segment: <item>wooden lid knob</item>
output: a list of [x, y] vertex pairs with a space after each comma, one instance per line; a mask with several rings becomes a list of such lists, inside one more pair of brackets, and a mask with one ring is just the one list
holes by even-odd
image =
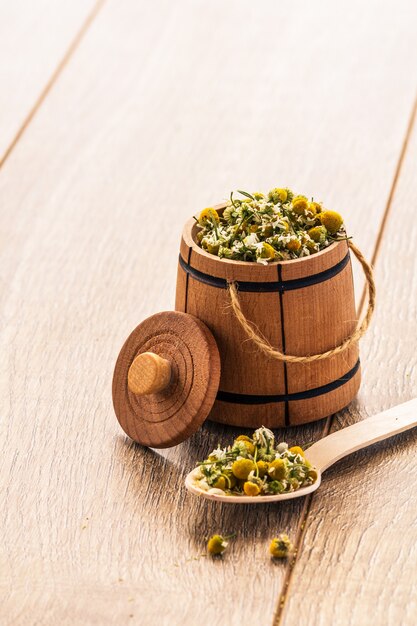
[[145, 395], [157, 393], [163, 390], [169, 385], [171, 377], [171, 364], [169, 360], [163, 358], [152, 352], [145, 352], [137, 356], [132, 363], [128, 372], [128, 386], [130, 391], [137, 395]]

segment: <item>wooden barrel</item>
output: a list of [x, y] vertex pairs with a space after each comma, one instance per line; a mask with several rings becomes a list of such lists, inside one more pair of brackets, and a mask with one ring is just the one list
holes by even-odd
[[320, 353], [336, 347], [353, 332], [357, 323], [352, 272], [349, 249], [346, 241], [334, 243], [327, 248], [310, 256], [288, 261], [274, 262], [267, 265], [218, 258], [203, 250], [196, 242], [197, 225], [193, 218], [185, 225], [182, 237], [179, 260], [176, 297], [176, 310], [189, 313], [201, 319], [213, 333], [220, 351], [221, 371], [219, 391], [209, 419], [227, 424], [243, 427], [276, 427], [301, 424], [320, 419], [345, 407], [355, 396], [359, 388], [361, 378], [358, 345], [354, 344], [342, 353], [323, 360], [307, 363], [286, 363], [268, 357], [249, 339], [239, 324], [231, 307], [227, 281], [237, 281], [241, 306], [244, 314], [273, 346], [288, 354], [303, 356]]

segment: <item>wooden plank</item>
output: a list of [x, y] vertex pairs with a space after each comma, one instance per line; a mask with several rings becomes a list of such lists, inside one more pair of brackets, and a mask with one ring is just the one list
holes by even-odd
[[[194, 623], [199, 620], [229, 624], [271, 620], [285, 574], [285, 564], [270, 562], [267, 552], [270, 537], [285, 529], [295, 538], [304, 502], [236, 509], [194, 500], [181, 486], [186, 472], [212, 447], [237, 431], [209, 423], [187, 443], [160, 453], [130, 444], [121, 434], [110, 403], [111, 374], [119, 348], [134, 326], [147, 315], [173, 306], [178, 248], [183, 223], [195, 210], [226, 197], [231, 187], [267, 188], [281, 182], [315, 195], [345, 213], [353, 206], [348, 222], [359, 244], [370, 254], [403, 140], [414, 89], [404, 68], [415, 50], [416, 8], [398, 12], [398, 3], [348, 3], [341, 23], [339, 8], [328, 2], [281, 5], [271, 0], [258, 7], [250, 2], [198, 2], [158, 0], [145, 4], [128, 1], [107, 3], [4, 168], [0, 188], [6, 206], [0, 217], [5, 228], [0, 254], [3, 330], [0, 336], [2, 423], [0, 474], [4, 508], [0, 514], [3, 553], [1, 559], [2, 612], [5, 624], [49, 624]], [[201, 555], [207, 534], [236, 530], [238, 537], [223, 560], [209, 561]], [[291, 443], [309, 441], [322, 433], [323, 423], [285, 433]]]
[[[318, 493], [314, 496], [300, 556], [294, 569], [289, 596], [282, 624], [313, 623], [318, 625], [368, 625], [372, 613], [372, 622], [381, 626], [395, 624], [414, 626], [417, 612], [417, 578], [416, 574], [417, 544], [417, 498], [412, 477], [416, 467], [417, 433], [416, 429], [355, 454], [329, 469]], [[417, 396], [417, 361], [415, 347], [417, 308], [417, 228], [414, 216], [414, 190], [417, 173], [417, 130], [415, 126], [387, 223], [377, 262], [376, 280], [379, 286], [379, 299], [375, 321], [368, 336], [363, 340], [362, 349], [365, 365], [363, 385], [358, 401], [349, 410], [337, 416], [332, 430], [336, 430]]]
[[55, 2], [51, 0], [39, 0], [29, 3], [25, 0], [8, 1], [3, 0], [0, 4], [0, 167], [10, 148], [35, 111], [46, 90], [50, 89], [50, 84], [56, 70], [65, 59], [68, 50], [82, 29], [92, 10], [98, 4], [93, 0], [78, 0]]

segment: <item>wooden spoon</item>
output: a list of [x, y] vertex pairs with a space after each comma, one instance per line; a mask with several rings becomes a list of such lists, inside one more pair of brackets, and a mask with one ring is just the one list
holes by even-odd
[[417, 426], [417, 398], [375, 415], [353, 425], [333, 433], [323, 438], [306, 450], [306, 457], [317, 470], [318, 476], [315, 483], [307, 487], [299, 489], [293, 492], [276, 495], [266, 495], [253, 497], [244, 495], [227, 495], [219, 490], [204, 491], [195, 482], [200, 468], [196, 468], [187, 475], [185, 482], [186, 488], [193, 494], [220, 502], [250, 504], [281, 501], [304, 496], [315, 491], [320, 485], [322, 472], [344, 457], [363, 448]]

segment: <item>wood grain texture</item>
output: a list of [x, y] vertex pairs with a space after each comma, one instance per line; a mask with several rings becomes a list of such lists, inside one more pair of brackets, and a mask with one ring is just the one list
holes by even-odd
[[[348, 405], [359, 389], [358, 346], [354, 344], [342, 353], [314, 363], [285, 363], [262, 353], [239, 323], [232, 307], [227, 281], [237, 281], [239, 303], [246, 318], [262, 337], [274, 348], [291, 355], [306, 356], [335, 348], [350, 336], [357, 323], [352, 273], [347, 242], [339, 242], [309, 257], [283, 262], [275, 262], [263, 265], [219, 258], [206, 252], [196, 242], [197, 228], [193, 219], [185, 225], [181, 242], [176, 301], [176, 309], [190, 313], [203, 321], [213, 334], [220, 352], [221, 362], [221, 375], [218, 398], [210, 414], [212, 420], [235, 426], [257, 428], [263, 425], [272, 428], [306, 423], [326, 417]], [[287, 280], [287, 287], [278, 291], [277, 284], [284, 285]], [[298, 396], [307, 392], [311, 397]], [[335, 390], [327, 385], [339, 385]], [[260, 396], [271, 396], [263, 401]], [[272, 288], [276, 291], [260, 291]]]
[[[282, 624], [313, 623], [317, 625], [367, 626], [370, 622], [370, 607], [372, 607], [372, 623], [384, 626], [398, 624], [413, 626], [416, 622], [417, 600], [417, 496], [413, 477], [416, 466], [417, 432], [413, 430], [354, 455], [331, 468], [314, 498], [300, 555], [295, 568]], [[417, 397], [416, 321], [417, 317], [417, 229], [414, 213], [415, 182], [417, 177], [417, 133], [415, 126], [386, 227], [377, 262], [376, 280], [381, 285], [375, 323], [362, 343], [365, 366], [364, 382], [358, 400], [350, 410], [338, 415], [332, 429], [336, 431], [377, 412]], [[309, 579], [308, 587], [302, 583]]]
[[[0, 271], [1, 357], [0, 395], [2, 408], [0, 469], [1, 509], [1, 618], [5, 626], [96, 624], [195, 624], [197, 620], [235, 625], [270, 622], [285, 578], [285, 564], [270, 562], [267, 553], [270, 537], [283, 530], [295, 539], [305, 512], [303, 501], [237, 511], [196, 500], [184, 492], [183, 479], [188, 470], [214, 446], [233, 437], [237, 430], [208, 423], [184, 445], [158, 453], [131, 443], [122, 435], [111, 405], [111, 377], [116, 357], [126, 336], [144, 317], [173, 307], [178, 247], [183, 223], [194, 213], [237, 188], [264, 189], [283, 183], [324, 200], [327, 206], [343, 212], [360, 248], [369, 255], [373, 247], [403, 141], [414, 92], [408, 65], [416, 51], [416, 6], [410, 2], [277, 3], [272, 0], [257, 4], [248, 1], [156, 0], [150, 3], [108, 1], [4, 166], [0, 177], [1, 219]], [[239, 533], [228, 556], [215, 562], [203, 557], [204, 537], [215, 531]], [[323, 423], [276, 435], [302, 445], [321, 435]], [[374, 576], [375, 589], [380, 593], [387, 577]], [[363, 389], [370, 406], [377, 400], [368, 386]], [[364, 515], [371, 516], [375, 505], [368, 498]], [[351, 552], [356, 536], [345, 536]], [[343, 499], [345, 483], [335, 495]]]
[[38, 0], [34, 3], [24, 0], [0, 1], [0, 166], [12, 143], [35, 110], [43, 93], [74, 40], [83, 28], [85, 22], [93, 8], [98, 4], [95, 0], [65, 0], [58, 2], [51, 0]]

